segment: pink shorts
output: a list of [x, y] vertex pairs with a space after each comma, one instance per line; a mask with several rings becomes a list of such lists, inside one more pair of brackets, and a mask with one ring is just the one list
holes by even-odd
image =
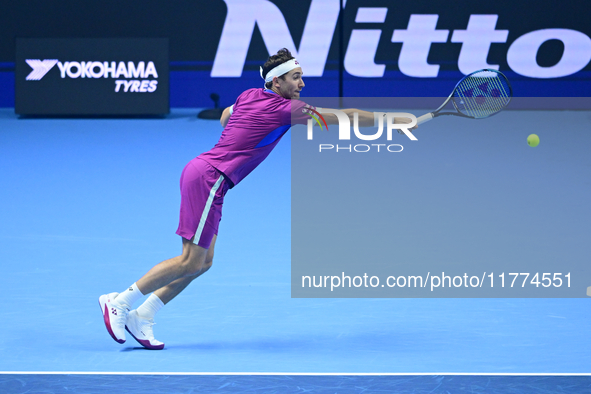
[[176, 234], [190, 240], [195, 236], [194, 243], [204, 248], [209, 248], [214, 235], [217, 235], [221, 216], [224, 196], [229, 188], [229, 184], [224, 175], [205, 161], [196, 157], [186, 165], [182, 173], [180, 181], [181, 195], [181, 203], [179, 224]]

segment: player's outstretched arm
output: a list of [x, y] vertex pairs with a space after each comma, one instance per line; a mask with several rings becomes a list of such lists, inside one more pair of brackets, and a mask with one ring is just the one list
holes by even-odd
[[[353, 124], [355, 113], [359, 114], [358, 115], [358, 123], [359, 127], [371, 127], [375, 126], [377, 121], [381, 121], [380, 119], [376, 119], [376, 116], [385, 114], [370, 112], [352, 108], [353, 109], [344, 109], [340, 111], [346, 114], [352, 124]], [[336, 114], [325, 112], [325, 110], [331, 111], [333, 110], [321, 108], [321, 112], [322, 116], [323, 116], [328, 124], [338, 124], [338, 119]], [[411, 118], [401, 117], [394, 117], [394, 123], [399, 124], [406, 124], [411, 122]], [[410, 129], [415, 129], [419, 126], [416, 125]]]
[[[374, 125], [374, 113], [357, 109], [352, 108], [350, 109], [345, 109], [339, 110], [346, 114], [352, 123], [354, 120], [354, 114], [357, 113], [358, 115], [358, 123], [360, 127], [369, 127]], [[325, 112], [325, 110], [330, 111], [335, 111], [330, 109], [325, 109], [321, 109], [321, 113], [324, 118], [328, 124], [339, 124], [338, 119], [336, 115], [332, 113]]]
[[225, 128], [230, 118], [231, 114], [230, 109], [232, 107], [228, 107], [226, 108], [225, 108], [220, 119], [221, 126]]

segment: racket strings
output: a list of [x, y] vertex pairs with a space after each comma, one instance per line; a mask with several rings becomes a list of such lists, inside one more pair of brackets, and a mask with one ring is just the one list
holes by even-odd
[[457, 104], [464, 109], [467, 115], [477, 118], [486, 117], [501, 110], [506, 104], [508, 96], [499, 81], [499, 78], [469, 78], [465, 80], [463, 85], [464, 89], [458, 89], [458, 96], [460, 100]]
[[483, 71], [471, 75], [464, 79], [456, 88], [453, 95], [454, 103], [459, 112], [474, 118], [482, 118], [487, 117], [502, 110], [509, 102], [511, 98], [511, 91], [507, 82], [500, 74], [495, 71]]

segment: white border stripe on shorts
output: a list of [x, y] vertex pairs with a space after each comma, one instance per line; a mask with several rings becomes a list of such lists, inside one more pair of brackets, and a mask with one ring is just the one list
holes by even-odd
[[216, 182], [211, 190], [200, 220], [199, 225], [197, 229], [195, 234], [193, 243], [198, 244], [201, 235], [209, 213], [213, 200], [218, 189], [224, 179], [224, 175], [220, 175], [220, 178]]

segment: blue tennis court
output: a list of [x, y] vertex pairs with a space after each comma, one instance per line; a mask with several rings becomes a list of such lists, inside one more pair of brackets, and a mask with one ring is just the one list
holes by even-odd
[[[153, 119], [18, 119], [11, 108], [0, 108], [0, 260], [4, 270], [0, 285], [9, 296], [3, 306], [0, 330], [0, 391], [10, 393], [41, 392], [125, 392], [117, 388], [150, 385], [154, 392], [431, 392], [435, 393], [458, 392], [591, 392], [591, 310], [588, 298], [485, 299], [345, 298], [331, 299], [291, 298], [291, 142], [287, 136], [257, 170], [226, 196], [213, 268], [162, 310], [156, 318], [155, 336], [167, 344], [163, 351], [146, 351], [130, 338], [123, 346], [114, 342], [106, 332], [97, 303], [98, 295], [123, 289], [157, 263], [180, 253], [181, 243], [177, 234], [180, 173], [187, 162], [216, 143], [222, 130], [218, 122], [197, 119], [195, 109], [174, 109], [169, 117]], [[588, 194], [591, 162], [586, 154], [591, 138], [584, 128], [591, 121], [588, 112], [577, 112], [577, 140], [566, 138], [568, 149], [562, 150], [550, 142], [537, 148], [557, 163], [580, 157], [572, 181]], [[582, 216], [576, 220], [587, 223], [589, 207], [573, 196]], [[479, 152], [494, 148], [490, 134]], [[589, 247], [581, 245], [576, 255], [585, 254]], [[577, 224], [585, 232], [588, 224]]]

